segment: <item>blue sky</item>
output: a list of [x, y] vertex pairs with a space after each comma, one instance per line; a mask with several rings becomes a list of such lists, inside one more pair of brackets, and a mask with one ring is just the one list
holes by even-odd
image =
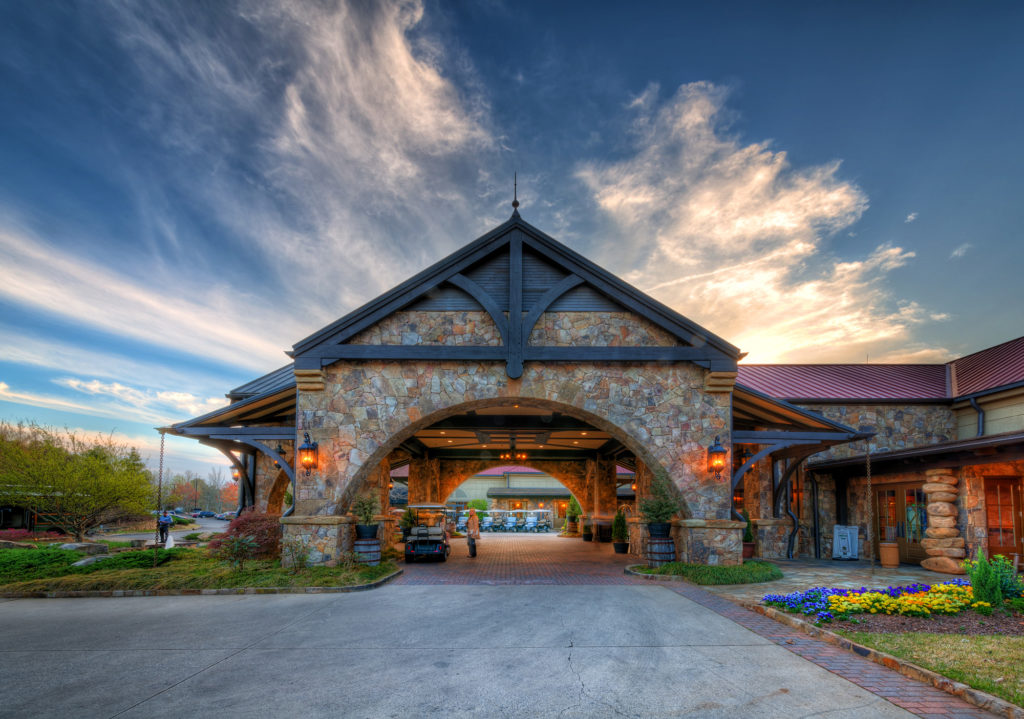
[[[286, 363], [289, 346], [508, 218], [512, 173], [518, 171], [522, 214], [527, 220], [750, 353], [749, 361], [831, 362], [942, 361], [1020, 336], [1024, 132], [1024, 55], [1018, 46], [1024, 11], [1020, 3], [910, 3], [230, 2], [37, 3], [25, 0], [0, 7], [0, 311], [0, 417], [116, 434], [155, 458], [157, 427], [222, 405], [224, 391]], [[201, 471], [226, 462], [193, 442], [169, 440], [170, 468]]]

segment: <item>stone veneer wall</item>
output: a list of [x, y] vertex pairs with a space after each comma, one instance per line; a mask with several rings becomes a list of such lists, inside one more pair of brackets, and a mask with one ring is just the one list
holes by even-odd
[[[950, 406], [931, 404], [881, 404], [873, 405], [801, 404], [800, 406], [820, 413], [830, 420], [836, 421], [861, 431], [871, 431], [876, 433], [870, 442], [871, 451], [876, 452], [886, 448], [891, 451], [940, 443], [956, 439], [956, 418]], [[813, 456], [814, 462], [851, 457], [864, 454], [864, 442], [855, 442], [836, 446]]]
[[[706, 370], [690, 363], [527, 362], [522, 377], [512, 381], [506, 374], [504, 362], [407, 362], [375, 361], [341, 361], [323, 369], [323, 391], [299, 386], [297, 420], [298, 432], [308, 431], [320, 447], [320, 467], [309, 478], [299, 475], [296, 517], [342, 514], [387, 454], [417, 430], [452, 415], [514, 401], [576, 416], [617, 437], [648, 465], [665, 468], [687, 503], [686, 517], [722, 519], [729, 517], [730, 497], [725, 483], [715, 481], [706, 471], [706, 449], [718, 434], [728, 447], [731, 424], [730, 392], [705, 390]], [[490, 318], [483, 312], [400, 312], [361, 334], [356, 340], [363, 343], [491, 344], [496, 341], [486, 328]], [[671, 338], [645, 321], [625, 313], [583, 312], [546, 314], [538, 327], [544, 342], [556, 345], [628, 345], [672, 344]], [[594, 507], [610, 503], [608, 514], [614, 512], [614, 494], [608, 503], [602, 482], [587, 478]], [[441, 469], [426, 464], [415, 471], [431, 473], [441, 502]], [[592, 467], [592, 477], [604, 474]]]

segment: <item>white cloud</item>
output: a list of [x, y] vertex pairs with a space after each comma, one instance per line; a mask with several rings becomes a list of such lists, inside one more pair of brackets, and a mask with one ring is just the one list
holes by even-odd
[[953, 250], [948, 259], [959, 259], [965, 256], [967, 253], [973, 246], [971, 243], [963, 243]]
[[[105, 383], [97, 379], [86, 381], [74, 378], [62, 378], [54, 381], [59, 385], [87, 395], [111, 398], [122, 405], [144, 413], [148, 416], [162, 417], [161, 422], [171, 421], [172, 416], [167, 414], [169, 408], [192, 416], [204, 414], [227, 404], [227, 400], [222, 397], [214, 397], [200, 398], [190, 393], [178, 391], [158, 391], [138, 389], [117, 382]], [[165, 414], [150, 414], [161, 412]]]
[[905, 219], [905, 223], [909, 224], [910, 223], [914, 222], [918, 217], [918, 213], [916, 212], [911, 212]]
[[284, 349], [264, 328], [286, 324], [287, 315], [276, 308], [270, 298], [258, 298], [221, 286], [204, 284], [178, 277], [175, 286], [155, 287], [151, 279], [121, 273], [111, 268], [72, 255], [41, 239], [0, 230], [0, 297], [119, 336], [260, 371], [282, 362]]
[[[578, 175], [642, 260], [625, 278], [750, 353], [749, 361], [777, 361], [797, 357], [804, 361], [842, 361], [864, 356], [866, 349], [902, 338], [911, 326], [927, 320], [929, 314], [917, 304], [893, 302], [883, 286], [885, 275], [913, 259], [914, 253], [882, 244], [863, 260], [841, 261], [829, 258], [822, 250], [823, 239], [854, 224], [868, 208], [867, 198], [857, 186], [839, 177], [839, 162], [801, 168], [791, 166], [784, 152], [772, 150], [769, 142], [745, 144], [727, 132], [723, 120], [727, 90], [705, 82], [682, 86], [670, 100], [659, 106], [650, 88], [632, 106], [635, 111], [636, 154], [618, 162], [589, 162], [579, 168]], [[610, 259], [621, 267], [621, 256]]]

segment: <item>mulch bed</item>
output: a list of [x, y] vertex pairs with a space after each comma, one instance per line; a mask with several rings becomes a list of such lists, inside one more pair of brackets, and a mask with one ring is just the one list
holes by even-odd
[[858, 622], [834, 621], [821, 626], [833, 630], [844, 630], [858, 632], [891, 633], [919, 632], [940, 634], [1024, 636], [1024, 615], [1013, 611], [1008, 616], [995, 611], [991, 616], [984, 616], [971, 611], [967, 611], [954, 615], [934, 615], [930, 617], [916, 617], [897, 615], [861, 614], [856, 616]]

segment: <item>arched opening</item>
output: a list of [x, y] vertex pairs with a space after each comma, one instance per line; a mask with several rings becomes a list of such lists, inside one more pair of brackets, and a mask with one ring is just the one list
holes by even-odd
[[267, 498], [267, 506], [266, 510], [268, 514], [277, 515], [282, 515], [286, 503], [286, 496], [290, 490], [291, 483], [287, 473], [283, 470], [279, 470], [276, 475]]

